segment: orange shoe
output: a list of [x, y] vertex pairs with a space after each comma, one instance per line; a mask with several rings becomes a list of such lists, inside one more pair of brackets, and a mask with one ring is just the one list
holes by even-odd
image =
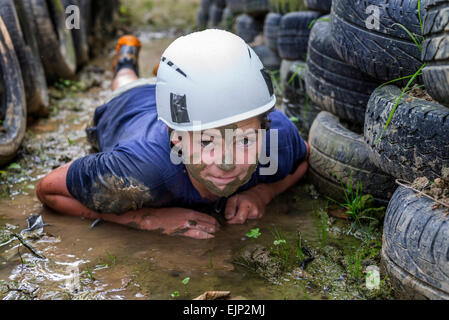
[[121, 62], [132, 63], [135, 67], [137, 72], [137, 66], [139, 53], [141, 48], [141, 43], [138, 38], [132, 35], [125, 35], [120, 38], [117, 43], [116, 48], [116, 54], [113, 65], [113, 70], [117, 73], [117, 67]]

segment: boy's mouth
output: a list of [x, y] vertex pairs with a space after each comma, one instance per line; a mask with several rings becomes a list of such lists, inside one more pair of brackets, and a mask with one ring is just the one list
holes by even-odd
[[221, 177], [209, 176], [209, 180], [215, 184], [215, 185], [220, 186], [224, 186], [236, 180], [237, 177], [236, 176], [232, 177]]

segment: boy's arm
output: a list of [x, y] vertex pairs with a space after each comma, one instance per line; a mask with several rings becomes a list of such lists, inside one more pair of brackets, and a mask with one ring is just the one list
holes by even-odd
[[301, 163], [293, 174], [289, 175], [284, 179], [275, 183], [267, 184], [260, 184], [252, 188], [233, 197], [228, 200], [225, 212], [225, 216], [229, 224], [244, 224], [249, 219], [260, 219], [263, 215], [266, 207], [275, 197], [284, 192], [300, 181], [308, 170], [308, 159], [310, 152], [309, 146], [306, 142], [307, 151], [307, 155], [304, 161]]
[[55, 170], [45, 177], [37, 186], [36, 193], [39, 200], [44, 204], [56, 211], [66, 215], [76, 216], [94, 220], [101, 218], [102, 220], [132, 227], [143, 230], [160, 230], [166, 234], [177, 234], [198, 239], [206, 239], [213, 238], [212, 234], [216, 232], [219, 228], [218, 222], [211, 216], [191, 210], [179, 208], [163, 208], [159, 209], [145, 208], [139, 210], [127, 212], [123, 214], [105, 213], [100, 214], [88, 208], [72, 196], [68, 190], [66, 184], [67, 173], [71, 163], [70, 163]]

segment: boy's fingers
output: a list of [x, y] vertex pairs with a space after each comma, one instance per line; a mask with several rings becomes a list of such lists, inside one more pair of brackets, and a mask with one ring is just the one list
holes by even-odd
[[235, 216], [237, 212], [237, 197], [233, 197], [229, 199], [228, 199], [225, 211], [225, 218], [228, 220], [230, 220], [235, 217]]
[[192, 220], [197, 221], [199, 222], [197, 223], [206, 223], [214, 226], [218, 229], [220, 225], [219, 224], [217, 220], [213, 217], [209, 215], [205, 214], [197, 213], [199, 214], [195, 214], [192, 218]]
[[191, 230], [195, 230], [195, 229], [209, 233], [215, 233], [218, 229], [218, 227], [214, 224], [206, 223], [199, 221], [195, 224], [191, 224], [190, 227]]
[[232, 220], [228, 221], [229, 224], [244, 224], [248, 218], [248, 217], [251, 207], [249, 204], [244, 204], [240, 206], [239, 205], [239, 209], [236, 215]]
[[184, 236], [196, 239], [210, 239], [214, 238], [214, 236], [206, 232], [196, 229], [191, 229], [182, 234]]
[[250, 212], [249, 216], [248, 214], [248, 219], [258, 219], [262, 216], [261, 215], [258, 210], [257, 207], [254, 207]]

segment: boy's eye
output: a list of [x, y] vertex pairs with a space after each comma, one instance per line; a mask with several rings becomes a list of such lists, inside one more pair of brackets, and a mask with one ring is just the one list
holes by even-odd
[[242, 146], [247, 147], [252, 145], [254, 141], [248, 138], [244, 138], [240, 140], [239, 139], [239, 144]]
[[201, 145], [203, 148], [208, 146], [212, 143], [214, 142], [212, 141], [201, 141]]

